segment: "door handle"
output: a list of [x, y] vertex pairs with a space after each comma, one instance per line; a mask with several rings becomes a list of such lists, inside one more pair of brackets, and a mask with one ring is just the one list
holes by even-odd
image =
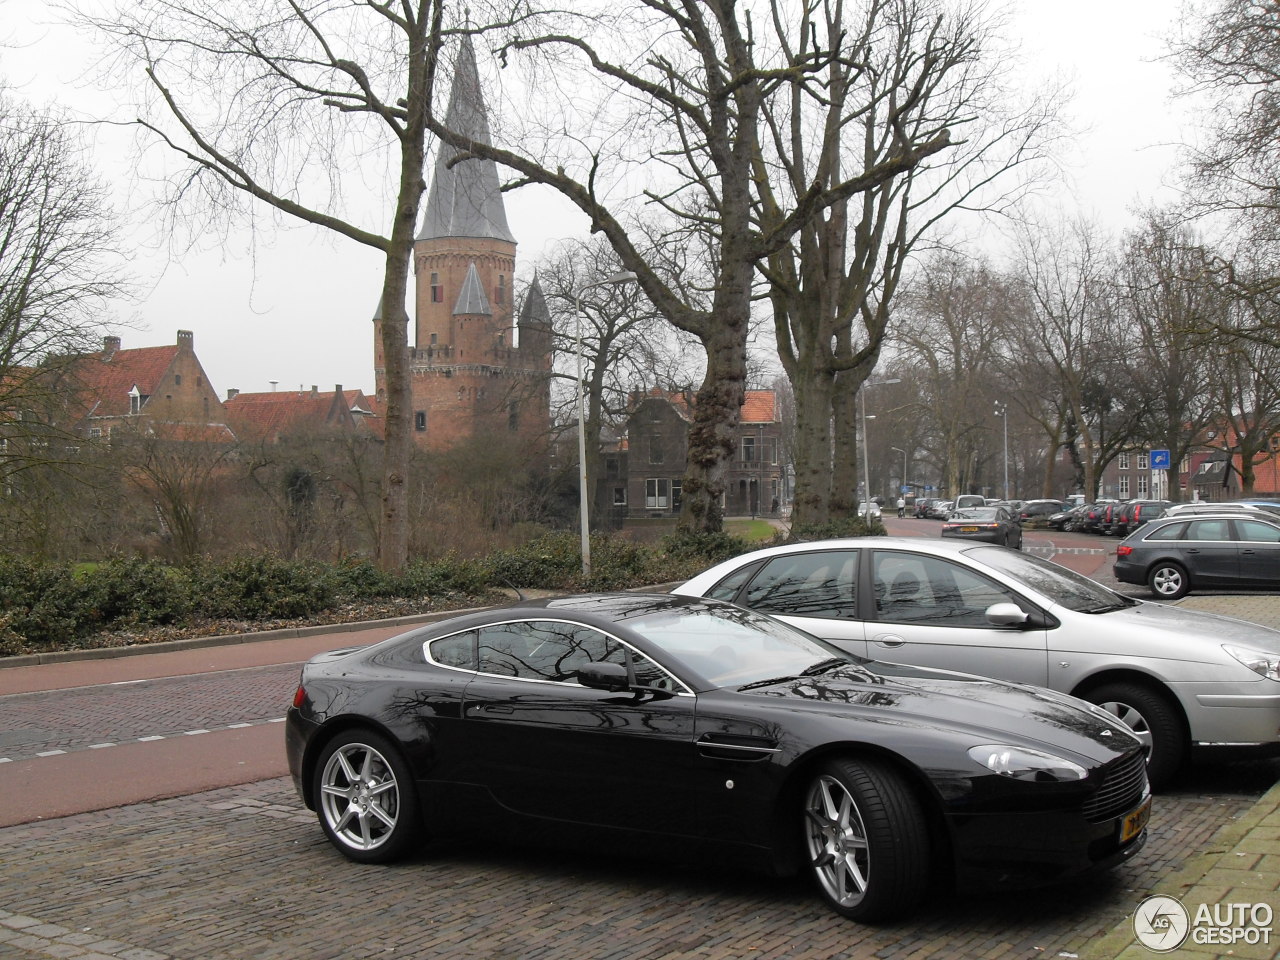
[[873, 642], [888, 647], [897, 647], [905, 645], [906, 641], [902, 638], [896, 635], [890, 634], [886, 634], [874, 637]]

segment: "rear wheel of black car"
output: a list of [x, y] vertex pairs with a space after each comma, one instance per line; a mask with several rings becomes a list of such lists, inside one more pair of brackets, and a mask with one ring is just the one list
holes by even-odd
[[315, 767], [313, 793], [321, 826], [331, 842], [350, 859], [365, 863], [383, 863], [396, 860], [419, 840], [420, 831], [417, 800], [409, 770], [396, 749], [385, 737], [371, 731], [351, 730], [336, 735], [324, 748]]
[[1164, 696], [1143, 686], [1124, 682], [1104, 685], [1087, 692], [1084, 698], [1096, 704], [1125, 724], [1142, 743], [1147, 757], [1148, 780], [1153, 789], [1158, 789], [1168, 784], [1182, 766], [1187, 754], [1188, 745], [1182, 722], [1177, 710]]
[[1168, 600], [1176, 600], [1187, 594], [1190, 588], [1189, 577], [1185, 568], [1173, 561], [1161, 561], [1153, 566], [1148, 572], [1148, 587], [1157, 598]]
[[863, 922], [883, 921], [904, 915], [918, 903], [926, 891], [929, 874], [928, 831], [919, 801], [897, 773], [880, 764], [869, 760], [842, 760], [829, 763], [813, 778], [804, 796], [804, 841], [808, 861], [823, 897], [838, 914]]

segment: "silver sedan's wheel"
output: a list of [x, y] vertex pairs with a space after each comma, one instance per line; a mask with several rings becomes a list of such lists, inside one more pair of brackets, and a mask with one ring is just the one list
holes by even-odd
[[1188, 737], [1179, 714], [1167, 698], [1149, 688], [1125, 682], [1114, 682], [1086, 692], [1082, 695], [1125, 724], [1142, 744], [1147, 760], [1148, 778], [1152, 789], [1161, 789], [1175, 777], [1188, 756]]
[[416, 799], [408, 772], [392, 745], [379, 735], [363, 731], [350, 731], [337, 737], [326, 746], [317, 765], [315, 792], [317, 810], [322, 827], [332, 843], [350, 858], [362, 862], [386, 862], [398, 858], [418, 834]]
[[925, 893], [929, 869], [927, 831], [917, 799], [895, 772], [872, 761], [847, 761], [829, 763], [811, 782], [804, 797], [804, 835], [808, 861], [822, 894], [834, 911], [863, 922], [887, 920], [908, 913]]

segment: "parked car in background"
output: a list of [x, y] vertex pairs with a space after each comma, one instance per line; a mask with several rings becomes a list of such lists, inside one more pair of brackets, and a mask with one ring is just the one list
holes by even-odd
[[916, 499], [913, 515], [916, 518], [926, 518], [931, 504], [936, 503], [936, 498], [921, 497]]
[[1280, 517], [1236, 511], [1213, 513], [1180, 513], [1153, 521], [1126, 538], [1117, 548], [1114, 574], [1122, 583], [1146, 584], [1155, 596], [1168, 600], [1180, 598], [1193, 589], [1224, 588], [1280, 589]]
[[[1027, 553], [945, 539], [911, 537], [833, 540], [762, 549], [719, 564], [677, 588], [675, 592], [728, 600], [778, 616], [861, 657], [968, 672], [1048, 687], [1092, 702], [1125, 721], [1147, 745], [1152, 784], [1167, 784], [1191, 753], [1234, 750], [1266, 755], [1280, 753], [1280, 631], [1228, 618], [1125, 597], [1066, 568]], [[1134, 535], [1143, 537], [1166, 521], [1154, 521]]]
[[983, 496], [974, 494], [957, 496], [954, 502], [954, 509], [963, 509], [971, 507], [979, 507], [986, 506], [986, 500]]
[[392, 861], [413, 854], [423, 836], [516, 839], [535, 834], [556, 845], [656, 858], [710, 850], [718, 861], [751, 864], [779, 873], [807, 872], [832, 910], [856, 921], [880, 921], [909, 914], [943, 876], [964, 887], [990, 880], [1018, 886], [1055, 881], [1125, 861], [1143, 845], [1150, 804], [1140, 742], [1106, 713], [1052, 692], [917, 668], [870, 664], [770, 617], [714, 601], [648, 594], [610, 594], [544, 600], [457, 617], [368, 647], [324, 653], [306, 664], [285, 723], [285, 748], [295, 788], [334, 848], [360, 864]]
[[1085, 511], [1079, 527], [1082, 532], [1095, 533], [1103, 532], [1102, 524], [1108, 508], [1117, 501], [1104, 499], [1094, 502]]
[[1113, 516], [1111, 531], [1114, 535], [1125, 536], [1145, 523], [1162, 515], [1172, 503], [1166, 500], [1131, 500], [1122, 504]]
[[1019, 521], [1026, 526], [1046, 526], [1049, 516], [1061, 512], [1063, 508], [1061, 501], [1045, 499], [1029, 500], [1023, 506], [1019, 512]]
[[1116, 524], [1119, 517], [1119, 513], [1123, 506], [1123, 502], [1113, 502], [1106, 505], [1103, 510], [1098, 525], [1100, 533], [1110, 536], [1114, 536], [1116, 531]]
[[931, 503], [927, 516], [933, 519], [938, 519], [945, 520], [950, 513], [954, 506], [954, 502], [949, 500], [936, 500]]
[[1050, 528], [1066, 532], [1071, 532], [1077, 530], [1083, 521], [1084, 514], [1091, 504], [1080, 504], [1050, 515], [1045, 522]]
[[958, 508], [942, 523], [941, 536], [996, 544], [1017, 550], [1022, 548], [1022, 529], [1020, 524], [1005, 507], [1001, 506]]

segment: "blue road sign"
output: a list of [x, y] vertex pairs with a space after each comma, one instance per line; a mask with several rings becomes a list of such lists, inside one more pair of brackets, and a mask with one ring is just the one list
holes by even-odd
[[1154, 449], [1150, 451], [1150, 469], [1168, 470], [1171, 466], [1170, 450], [1166, 449]]

